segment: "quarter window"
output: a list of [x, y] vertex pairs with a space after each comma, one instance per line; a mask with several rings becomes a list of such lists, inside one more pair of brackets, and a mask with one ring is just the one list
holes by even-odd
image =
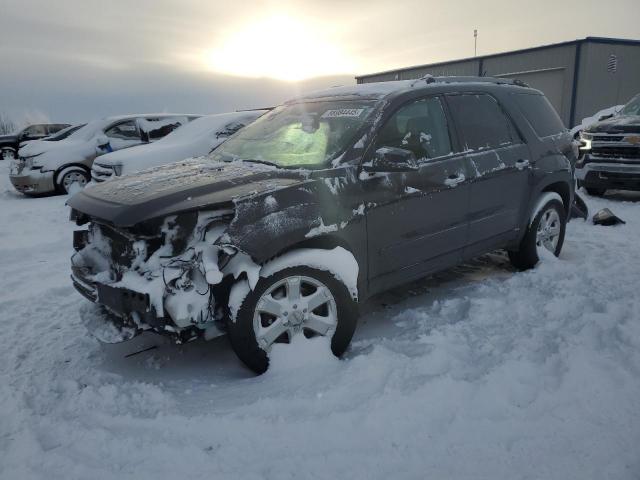
[[414, 101], [400, 108], [386, 123], [379, 131], [376, 143], [376, 149], [383, 147], [393, 147], [411, 150], [415, 155], [417, 159], [425, 159], [441, 157], [450, 154], [452, 150], [450, 137], [445, 113], [441, 101], [437, 96]]
[[560, 133], [566, 130], [562, 121], [551, 104], [545, 96], [536, 94], [516, 94], [515, 96], [518, 106], [538, 136], [541, 138]]
[[464, 94], [447, 96], [447, 100], [459, 128], [463, 143], [467, 150], [479, 150], [491, 148], [496, 148], [520, 141], [514, 126], [504, 113], [501, 107], [492, 96], [485, 94]]

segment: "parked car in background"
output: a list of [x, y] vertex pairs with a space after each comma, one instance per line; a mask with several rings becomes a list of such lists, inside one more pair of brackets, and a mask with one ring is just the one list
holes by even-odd
[[15, 159], [21, 144], [31, 140], [39, 140], [49, 136], [69, 127], [69, 124], [34, 124], [26, 127], [11, 135], [6, 135], [0, 136], [0, 160], [5, 159], [10, 160]]
[[19, 191], [26, 194], [67, 193], [73, 184], [84, 187], [90, 178], [90, 170], [94, 160], [98, 156], [114, 151], [156, 141], [165, 136], [173, 130], [199, 117], [195, 115], [167, 114], [140, 114], [105, 118], [87, 123], [62, 140], [50, 142], [32, 142], [20, 149], [18, 159], [13, 161], [10, 173], [10, 179], [14, 187]]
[[582, 131], [580, 135], [581, 147], [581, 155], [576, 165], [576, 176], [579, 187], [584, 187], [590, 195], [601, 196], [609, 189], [640, 190], [640, 93], [633, 98], [616, 114], [606, 119], [592, 124]]
[[324, 336], [335, 355], [341, 355], [350, 343], [357, 321], [357, 304], [376, 294], [501, 247], [508, 250], [512, 263], [521, 270], [535, 266], [543, 252], [557, 256], [563, 246], [565, 227], [573, 197], [573, 139], [542, 92], [506, 80], [478, 77], [430, 77], [425, 79], [339, 87], [292, 100], [259, 118], [216, 148], [208, 157], [175, 163], [101, 183], [77, 193], [68, 202], [72, 209], [71, 217], [81, 228], [74, 233], [73, 284], [82, 295], [109, 311], [104, 319], [131, 335], [144, 329], [166, 334], [181, 342], [228, 333], [235, 352], [254, 372], [265, 372], [273, 345]]
[[252, 110], [247, 111], [204, 116], [178, 128], [165, 137], [153, 143], [139, 146], [131, 149], [122, 150], [107, 154], [94, 161], [91, 176], [94, 182], [101, 182], [116, 176], [126, 175], [134, 172], [188, 158], [206, 155], [241, 128], [263, 115], [268, 110]]

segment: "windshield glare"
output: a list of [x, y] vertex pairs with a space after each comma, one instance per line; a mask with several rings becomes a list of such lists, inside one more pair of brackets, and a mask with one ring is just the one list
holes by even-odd
[[628, 102], [621, 111], [621, 115], [640, 115], [640, 95], [638, 95]]
[[374, 102], [352, 101], [339, 101], [335, 102], [323, 102], [305, 103], [281, 106], [247, 126], [212, 152], [212, 158], [219, 161], [242, 160], [252, 160], [275, 164], [279, 167], [288, 168], [302, 167], [307, 168], [322, 168], [328, 165], [330, 161], [340, 155], [355, 139], [354, 137], [373, 109]]

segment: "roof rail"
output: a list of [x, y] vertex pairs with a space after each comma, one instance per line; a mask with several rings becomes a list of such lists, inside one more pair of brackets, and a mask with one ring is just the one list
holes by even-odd
[[435, 77], [429, 74], [428, 74], [413, 81], [410, 86], [413, 87], [420, 81], [424, 81], [428, 84], [435, 83], [458, 83], [467, 82], [471, 83], [473, 82], [488, 83], [513, 85], [530, 88], [530, 86], [524, 82], [518, 79], [472, 76], [439, 76]]

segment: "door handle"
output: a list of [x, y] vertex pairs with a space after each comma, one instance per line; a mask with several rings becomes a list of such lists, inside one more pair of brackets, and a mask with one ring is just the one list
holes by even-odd
[[454, 187], [461, 183], [465, 181], [466, 178], [464, 174], [460, 173], [461, 174], [453, 174], [447, 177], [444, 182], [445, 184], [446, 185], [450, 187]]
[[529, 160], [525, 159], [518, 159], [515, 164], [515, 165], [518, 170], [522, 170], [529, 167], [530, 163]]

